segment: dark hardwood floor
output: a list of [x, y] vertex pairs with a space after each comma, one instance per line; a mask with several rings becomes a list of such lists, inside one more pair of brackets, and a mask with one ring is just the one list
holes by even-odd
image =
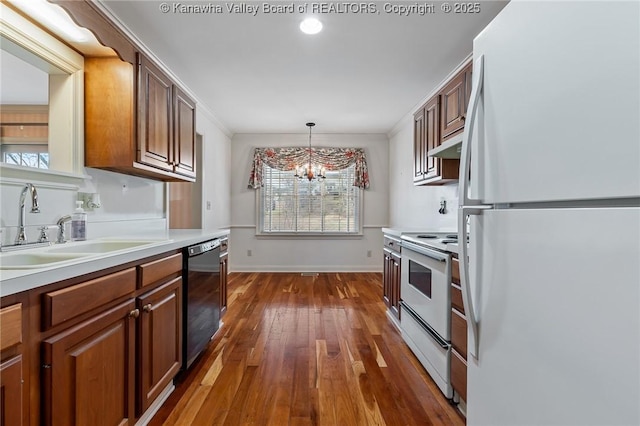
[[387, 318], [382, 300], [381, 273], [325, 273], [312, 277], [294, 274], [256, 273], [236, 273], [229, 276], [229, 307], [222, 327], [208, 348], [194, 364], [189, 372], [178, 381], [176, 389], [152, 420], [150, 425], [396, 425], [464, 425], [464, 420], [442, 394], [404, 343], [399, 333]]

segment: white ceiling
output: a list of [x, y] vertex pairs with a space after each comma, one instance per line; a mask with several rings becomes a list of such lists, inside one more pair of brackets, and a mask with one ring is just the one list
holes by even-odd
[[[506, 4], [501, 1], [483, 1], [477, 14], [445, 14], [440, 9], [442, 2], [434, 2], [434, 14], [400, 16], [384, 12], [384, 2], [373, 2], [379, 13], [316, 14], [325, 27], [321, 33], [311, 36], [299, 32], [298, 25], [305, 15], [297, 13], [256, 14], [229, 13], [226, 9], [228, 2], [190, 1], [183, 4], [222, 5], [223, 13], [195, 13], [160, 12], [161, 1], [101, 1], [170, 69], [187, 85], [231, 133], [304, 133], [306, 121], [316, 121], [318, 133], [387, 133], [454, 69], [472, 51], [472, 40]], [[425, 4], [412, 2], [389, 2], [395, 4]], [[245, 2], [260, 7], [263, 2]], [[271, 0], [271, 4], [291, 4]], [[170, 8], [178, 2], [168, 1]], [[305, 2], [295, 1], [295, 7]]]

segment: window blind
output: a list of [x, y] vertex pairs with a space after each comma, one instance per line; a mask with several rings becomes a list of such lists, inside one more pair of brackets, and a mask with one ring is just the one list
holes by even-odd
[[309, 181], [295, 177], [293, 171], [281, 171], [263, 164], [263, 185], [261, 189], [259, 212], [262, 233], [301, 233], [356, 234], [360, 232], [361, 210], [361, 190], [353, 185], [355, 174], [355, 164], [343, 170], [326, 171], [326, 179]]

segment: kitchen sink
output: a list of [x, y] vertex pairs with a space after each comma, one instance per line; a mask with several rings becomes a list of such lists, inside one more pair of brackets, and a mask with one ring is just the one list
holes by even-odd
[[16, 253], [14, 254], [8, 254], [0, 256], [0, 269], [28, 269], [45, 267], [56, 263], [78, 259], [87, 255], [79, 253], [72, 254], [26, 253]]
[[147, 241], [119, 240], [117, 241], [102, 241], [80, 242], [72, 242], [62, 247], [53, 248], [48, 250], [48, 253], [72, 253], [95, 254], [106, 253], [119, 250], [124, 250], [138, 247], [154, 243], [156, 241]]

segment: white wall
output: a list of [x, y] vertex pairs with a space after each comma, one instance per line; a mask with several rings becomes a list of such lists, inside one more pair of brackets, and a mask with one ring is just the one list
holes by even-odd
[[[386, 135], [374, 134], [313, 134], [312, 146], [353, 147], [364, 147], [370, 174], [370, 188], [364, 191], [364, 236], [356, 238], [293, 238], [256, 237], [256, 190], [247, 188], [254, 147], [268, 147], [305, 146], [308, 142], [308, 134], [235, 134], [232, 140], [231, 149], [231, 219], [230, 270], [235, 271], [373, 271], [382, 271], [381, 253], [382, 242], [381, 227], [388, 225], [389, 187], [388, 153], [389, 145]], [[252, 255], [248, 257], [248, 249]]]
[[[412, 115], [407, 115], [395, 128], [395, 133], [390, 136], [389, 162], [390, 178], [389, 221], [390, 227], [404, 229], [453, 231], [457, 229], [458, 187], [457, 183], [440, 186], [414, 186], [412, 181], [413, 171], [413, 120]], [[438, 213], [441, 199], [447, 200], [447, 213], [443, 215]]]
[[202, 211], [202, 228], [211, 230], [229, 227], [231, 223], [230, 214], [231, 183], [230, 179], [231, 163], [231, 138], [219, 128], [215, 120], [204, 108], [198, 108], [196, 118], [196, 132], [202, 136], [203, 144], [202, 150], [203, 152], [200, 170], [202, 181], [202, 198], [203, 202]]

